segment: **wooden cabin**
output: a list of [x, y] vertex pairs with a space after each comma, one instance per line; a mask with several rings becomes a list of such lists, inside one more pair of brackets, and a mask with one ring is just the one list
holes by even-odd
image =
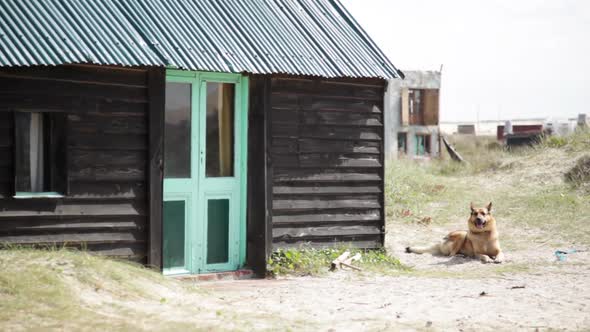
[[71, 246], [143, 262], [170, 274], [198, 273], [233, 270], [248, 266], [263, 274], [268, 254], [280, 247], [327, 247], [344, 243], [363, 248], [379, 248], [384, 240], [384, 196], [383, 100], [387, 79], [402, 76], [337, 0], [244, 1], [112, 0], [66, 2], [57, 0], [1, 1], [4, 25], [0, 25], [0, 243], [4, 245]]

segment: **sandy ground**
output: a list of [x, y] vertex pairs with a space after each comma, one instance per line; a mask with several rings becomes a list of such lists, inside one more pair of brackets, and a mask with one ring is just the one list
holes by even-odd
[[[565, 261], [556, 261], [554, 249], [590, 249], [583, 244], [554, 239], [527, 229], [512, 228], [503, 235], [508, 238], [505, 264], [484, 264], [472, 259], [405, 254], [404, 247], [414, 243], [426, 243], [442, 237], [449, 230], [461, 228], [461, 223], [444, 226], [407, 223], [391, 227], [385, 239], [391, 253], [413, 269], [408, 272], [394, 272], [388, 275], [367, 272], [339, 271], [319, 277], [301, 277], [231, 281], [169, 283], [164, 285], [144, 277], [135, 279], [133, 284], [149, 296], [140, 296], [116, 283], [98, 284], [93, 288], [73, 277], [73, 266], [56, 262], [83, 307], [97, 314], [93, 319], [106, 320], [110, 330], [183, 331], [197, 330], [214, 331], [234, 330], [243, 331], [408, 331], [420, 330], [441, 331], [545, 331], [549, 330], [590, 331], [590, 251], [569, 254]], [[31, 321], [25, 324], [20, 320], [0, 323], [0, 330], [13, 331], [42, 330], [101, 330], [99, 320], [82, 328], [63, 321], [53, 322], [41, 317], [39, 322]], [[533, 239], [524, 234], [536, 234]]]
[[389, 276], [343, 271], [320, 277], [308, 277], [273, 280], [253, 280], [212, 282], [199, 284], [214, 296], [219, 298], [221, 307], [227, 304], [241, 316], [258, 315], [258, 328], [331, 331], [384, 330], [446, 330], [471, 331], [500, 330], [504, 331], [525, 330], [590, 330], [590, 252], [571, 253], [562, 263], [555, 260], [553, 243], [529, 241], [524, 245], [527, 249], [507, 252], [507, 263], [484, 265], [478, 261], [462, 258], [435, 257], [430, 255], [405, 254], [402, 249], [411, 242], [428, 240], [444, 234], [448, 228], [411, 224], [403, 227], [395, 227], [396, 231], [388, 233], [388, 243], [395, 243], [389, 249], [406, 264], [414, 267], [414, 271], [395, 276]]

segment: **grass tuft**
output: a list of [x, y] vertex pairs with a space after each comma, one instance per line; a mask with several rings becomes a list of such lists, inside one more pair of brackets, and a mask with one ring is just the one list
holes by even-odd
[[565, 179], [576, 188], [579, 188], [587, 192], [590, 192], [590, 155], [585, 155], [578, 159], [575, 165], [569, 170], [565, 174]]
[[361, 253], [361, 260], [353, 264], [368, 271], [385, 273], [393, 271], [399, 271], [408, 269], [400, 263], [398, 259], [390, 256], [382, 249], [373, 249], [367, 250], [355, 249], [344, 248], [315, 249], [311, 248], [291, 249], [279, 249], [272, 254], [267, 263], [267, 270], [270, 276], [276, 277], [285, 275], [302, 276], [306, 276], [311, 275], [316, 276], [324, 274], [328, 272], [332, 261], [347, 250], [351, 252], [351, 257], [357, 253]]

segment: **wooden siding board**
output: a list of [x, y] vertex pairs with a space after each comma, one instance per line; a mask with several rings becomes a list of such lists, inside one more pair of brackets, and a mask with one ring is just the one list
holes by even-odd
[[381, 228], [377, 225], [364, 225], [360, 224], [358, 225], [344, 225], [322, 226], [315, 226], [309, 227], [305, 225], [302, 227], [275, 227], [273, 230], [273, 237], [277, 240], [289, 239], [313, 236], [328, 236], [365, 235], [381, 235]]
[[319, 183], [325, 183], [334, 182], [332, 183], [348, 182], [355, 183], [372, 181], [377, 182], [381, 182], [383, 178], [378, 169], [359, 170], [322, 168], [323, 169], [312, 169], [290, 168], [275, 168], [273, 181], [276, 183], [284, 182], [301, 183], [308, 183], [312, 182]]
[[[50, 95], [66, 97], [88, 97], [143, 102], [147, 101], [147, 91], [144, 87], [98, 84], [63, 81], [21, 78], [4, 77], [0, 76], [0, 86], [2, 86], [2, 94], [21, 95], [29, 96], [32, 95]], [[49, 86], [53, 87], [50, 89], [46, 88]]]
[[148, 71], [148, 75], [149, 97], [150, 99], [148, 112], [149, 116], [149, 157], [148, 175], [149, 191], [148, 197], [149, 213], [149, 229], [148, 264], [161, 271], [163, 264], [163, 256], [162, 252], [163, 248], [163, 214], [162, 210], [163, 200], [163, 170], [164, 136], [165, 87], [165, 70], [160, 68], [153, 68]]
[[87, 149], [92, 150], [103, 150], [107, 149], [112, 150], [148, 150], [147, 144], [148, 138], [146, 135], [108, 135], [86, 134], [73, 134], [68, 137], [68, 147], [71, 148]]
[[255, 273], [261, 276], [265, 275], [266, 271], [267, 251], [270, 251], [271, 239], [267, 235], [267, 227], [270, 222], [267, 216], [267, 169], [266, 165], [268, 144], [266, 136], [267, 118], [265, 108], [268, 90], [267, 77], [255, 75], [249, 78], [250, 99], [249, 97], [248, 143], [247, 207], [247, 265], [252, 267]]
[[115, 70], [105, 66], [94, 66], [66, 65], [62, 66], [49, 67], [45, 66], [31, 67], [26, 70], [19, 68], [4, 68], [0, 69], [0, 77], [7, 77], [28, 78], [50, 80], [60, 80], [85, 83], [89, 82], [100, 83], [110, 85], [139, 86], [146, 86], [146, 71], [142, 69], [124, 68], [118, 68]]
[[284, 195], [300, 195], [304, 194], [311, 195], [350, 195], [351, 193], [358, 194], [377, 194], [382, 192], [381, 186], [377, 185], [359, 186], [339, 186], [329, 185], [321, 186], [317, 185], [309, 186], [297, 186], [275, 185], [273, 189], [273, 193], [275, 196], [283, 194]]
[[333, 221], [338, 222], [342, 221], [357, 220], [376, 221], [381, 220], [381, 209], [372, 209], [353, 211], [345, 208], [345, 209], [330, 211], [314, 211], [292, 212], [278, 212], [273, 215], [273, 222], [279, 223], [300, 222], [309, 222], [328, 223]]
[[68, 114], [68, 120], [72, 127], [73, 133], [87, 134], [122, 135], [145, 135], [148, 131], [148, 120], [146, 117], [136, 113], [127, 114], [123, 113], [116, 114], [95, 112], [87, 112], [89, 113], [77, 114]]
[[0, 120], [11, 118], [14, 110], [22, 110], [59, 112], [68, 114], [65, 134], [68, 143], [64, 144], [67, 163], [67, 179], [66, 197], [61, 199], [13, 199], [13, 149], [12, 132], [8, 137], [5, 133], [12, 130], [12, 121], [0, 121], [0, 158], [2, 162], [0, 173], [0, 243], [63, 245], [78, 247], [144, 262], [147, 252], [148, 237], [147, 170], [148, 159], [147, 84], [147, 72], [143, 69], [102, 68], [93, 66], [59, 66], [51, 67], [14, 68], [0, 71]]
[[0, 111], [5, 111], [14, 109], [67, 112], [71, 112], [79, 114], [88, 113], [97, 113], [106, 112], [119, 115], [139, 116], [143, 116], [146, 105], [146, 101], [126, 100], [116, 100], [98, 97], [80, 96], [69, 96], [65, 98], [59, 95], [42, 95], [20, 94], [5, 94], [0, 90]]
[[354, 246], [372, 248], [382, 246], [384, 218], [383, 209], [383, 105], [384, 81], [374, 80], [370, 83], [338, 80], [273, 78], [270, 100], [270, 130], [269, 145], [272, 192], [272, 231], [274, 248], [303, 245], [323, 247], [342, 242], [355, 242]]

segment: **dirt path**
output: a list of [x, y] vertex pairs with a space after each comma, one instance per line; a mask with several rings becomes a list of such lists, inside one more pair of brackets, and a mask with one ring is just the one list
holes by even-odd
[[581, 252], [569, 255], [566, 261], [556, 262], [551, 243], [530, 243], [528, 249], [507, 252], [507, 263], [498, 265], [485, 265], [471, 259], [439, 257], [403, 253], [408, 236], [416, 240], [427, 240], [447, 231], [448, 227], [430, 227], [425, 233], [423, 225], [405, 225], [388, 234], [389, 243], [396, 243], [391, 249], [405, 264], [415, 267], [413, 272], [396, 276], [383, 276], [342, 271], [318, 278], [310, 277], [275, 280], [253, 280], [200, 284], [237, 312], [240, 317], [264, 313], [262, 327], [279, 329], [339, 331], [370, 330], [413, 330], [420, 329], [477, 331], [486, 330], [544, 330], [551, 329], [590, 330], [590, 252]]

